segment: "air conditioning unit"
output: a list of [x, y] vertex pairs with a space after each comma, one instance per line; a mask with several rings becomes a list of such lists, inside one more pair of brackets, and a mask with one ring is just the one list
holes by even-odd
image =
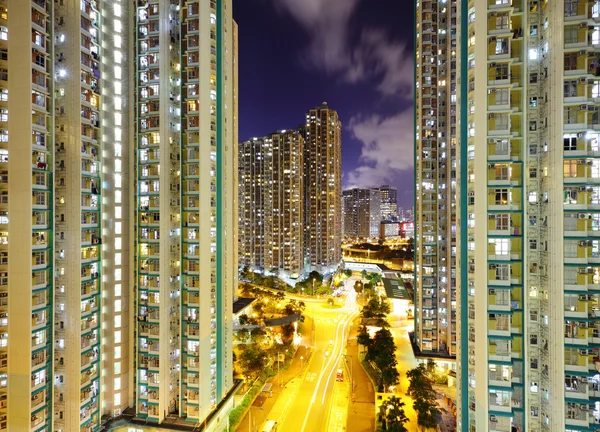
[[581, 213], [577, 216], [579, 216], [579, 219], [586, 219], [587, 217], [587, 215], [583, 213]]
[[493, 114], [489, 114], [489, 118], [491, 119], [495, 119], [496, 118], [496, 114], [492, 113]]
[[585, 78], [580, 78], [579, 82], [582, 83], [586, 83], [587, 81], [587, 79]]
[[587, 350], [585, 349], [581, 349], [583, 350], [579, 350], [580, 355], [587, 355]]

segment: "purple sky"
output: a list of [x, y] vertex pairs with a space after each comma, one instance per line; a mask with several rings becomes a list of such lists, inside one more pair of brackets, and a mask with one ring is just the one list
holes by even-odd
[[413, 27], [414, 5], [412, 0], [234, 0], [234, 16], [239, 25], [239, 44], [240, 140], [263, 135], [276, 130], [296, 127], [303, 122], [306, 110], [325, 101], [339, 113], [343, 126], [343, 187], [356, 186], [370, 187], [388, 183], [397, 186], [399, 206], [410, 207], [413, 203]]

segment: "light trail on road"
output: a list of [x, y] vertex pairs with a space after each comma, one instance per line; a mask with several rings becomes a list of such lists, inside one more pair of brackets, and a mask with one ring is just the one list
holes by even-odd
[[345, 306], [340, 310], [349, 313], [337, 323], [335, 341], [332, 353], [325, 365], [320, 372], [318, 381], [317, 381], [314, 392], [307, 410], [301, 430], [301, 432], [305, 431], [310, 415], [320, 389], [323, 379], [329, 368], [331, 368], [323, 390], [322, 405], [324, 405], [327, 394], [327, 390], [336, 367], [341, 358], [347, 327], [358, 311], [355, 299], [356, 293], [352, 291], [348, 291]]

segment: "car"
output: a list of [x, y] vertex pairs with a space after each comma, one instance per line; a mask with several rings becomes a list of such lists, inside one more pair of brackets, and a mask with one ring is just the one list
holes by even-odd
[[276, 421], [272, 420], [267, 420], [264, 425], [261, 432], [276, 432], [278, 427], [278, 423]]
[[344, 376], [343, 369], [338, 369], [336, 375], [336, 381], [344, 382]]

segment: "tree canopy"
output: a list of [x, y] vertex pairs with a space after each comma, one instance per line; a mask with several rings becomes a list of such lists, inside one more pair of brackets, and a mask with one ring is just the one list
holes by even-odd
[[413, 407], [417, 413], [417, 421], [418, 425], [424, 428], [436, 428], [442, 413], [442, 409], [437, 405], [436, 395], [430, 375], [432, 367], [431, 362], [426, 365], [422, 363], [415, 368], [408, 371], [407, 376], [410, 383], [407, 393], [414, 401]]
[[405, 432], [408, 430], [405, 426], [409, 419], [407, 417], [404, 410], [405, 403], [399, 398], [395, 396], [392, 396], [380, 406], [380, 410], [379, 417], [382, 424], [382, 430], [390, 432]]

